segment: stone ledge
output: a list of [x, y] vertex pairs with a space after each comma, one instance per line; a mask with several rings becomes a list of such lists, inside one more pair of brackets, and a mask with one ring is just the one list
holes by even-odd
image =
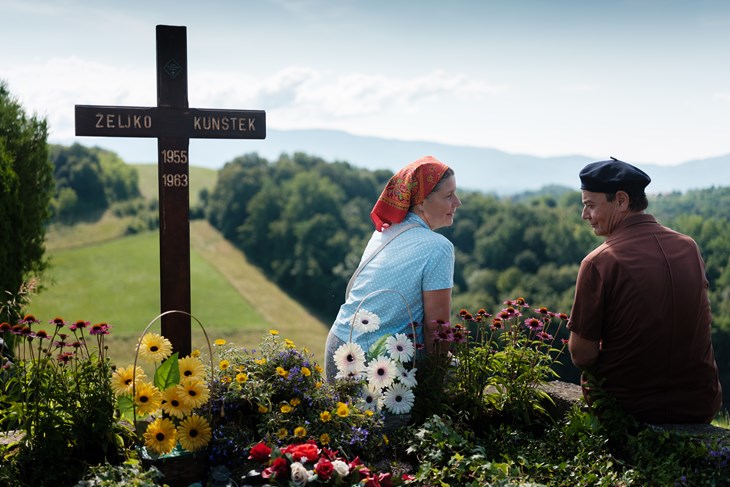
[[[690, 424], [647, 424], [649, 428], [656, 431], [663, 431], [681, 434], [700, 439], [709, 443], [717, 441], [720, 446], [730, 447], [730, 429], [702, 423], [692, 423]], [[561, 381], [552, 381], [545, 384], [542, 388], [553, 400], [555, 404], [548, 404], [548, 410], [551, 416], [556, 419], [562, 418], [574, 404], [583, 402], [583, 397], [580, 385]]]

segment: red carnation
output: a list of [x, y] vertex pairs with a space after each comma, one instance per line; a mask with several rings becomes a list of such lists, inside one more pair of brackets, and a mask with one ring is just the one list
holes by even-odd
[[282, 453], [291, 455], [294, 461], [302, 461], [315, 462], [319, 457], [319, 449], [315, 443], [305, 443], [304, 444], [290, 445], [282, 449]]
[[334, 471], [334, 467], [331, 461], [323, 457], [319, 459], [314, 468], [316, 475], [317, 473], [318, 478], [325, 481], [329, 479]]
[[249, 459], [253, 459], [261, 463], [265, 463], [268, 462], [271, 450], [265, 443], [261, 442], [252, 447], [249, 453]]
[[289, 475], [289, 465], [287, 461], [284, 457], [277, 457], [270, 466], [263, 470], [261, 474], [263, 478], [267, 479], [272, 477], [278, 479], [288, 479]]

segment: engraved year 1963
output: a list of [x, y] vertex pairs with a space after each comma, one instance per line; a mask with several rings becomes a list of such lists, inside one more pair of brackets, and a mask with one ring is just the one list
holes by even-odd
[[184, 174], [162, 174], [162, 180], [164, 187], [188, 187], [188, 175]]

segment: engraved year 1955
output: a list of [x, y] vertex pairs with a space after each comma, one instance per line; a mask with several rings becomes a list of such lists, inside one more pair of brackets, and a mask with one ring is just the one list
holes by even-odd
[[161, 151], [162, 158], [164, 163], [185, 164], [188, 162], [188, 157], [187, 150], [170, 149], [166, 149]]

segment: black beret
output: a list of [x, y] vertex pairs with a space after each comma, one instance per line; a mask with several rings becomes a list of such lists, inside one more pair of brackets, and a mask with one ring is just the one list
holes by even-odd
[[639, 193], [644, 192], [645, 187], [650, 183], [651, 179], [645, 172], [630, 164], [611, 157], [611, 160], [594, 162], [587, 165], [580, 171], [581, 189], [592, 192], [603, 193], [614, 193], [620, 190], [630, 193]]

